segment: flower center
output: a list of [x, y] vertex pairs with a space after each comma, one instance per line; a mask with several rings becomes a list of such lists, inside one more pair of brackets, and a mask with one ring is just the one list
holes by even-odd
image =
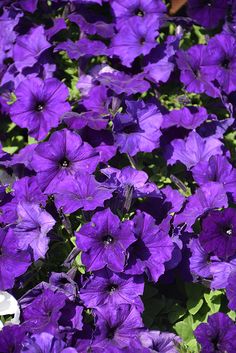
[[139, 8], [137, 10], [136, 8], [135, 15], [138, 16], [143, 17], [145, 13], [144, 12], [144, 11]]
[[62, 168], [66, 168], [69, 167], [70, 163], [70, 162], [67, 158], [63, 158], [59, 163]]
[[115, 292], [118, 287], [118, 285], [116, 284], [110, 284], [107, 288], [107, 289], [110, 293], [111, 294]]
[[41, 112], [44, 108], [44, 106], [45, 106], [43, 102], [39, 102], [37, 103], [36, 104], [35, 109], [37, 112]]
[[230, 60], [226, 58], [222, 61], [221, 66], [223, 67], [227, 69], [228, 69], [230, 62]]
[[211, 341], [213, 345], [215, 351], [218, 352], [218, 347], [219, 349], [218, 345], [219, 347], [219, 339], [218, 332], [215, 337], [213, 337]]
[[113, 243], [114, 239], [111, 235], [107, 235], [102, 238], [103, 242], [105, 245], [109, 245]]
[[136, 122], [131, 122], [133, 123], [128, 124], [122, 128], [122, 130], [123, 132], [128, 134], [130, 133], [134, 133], [138, 131], [138, 124], [137, 126]]
[[139, 42], [142, 46], [145, 42], [145, 38], [143, 37], [141, 37], [139, 41]]
[[109, 339], [113, 339], [115, 335], [116, 328], [112, 328], [112, 326], [109, 330], [108, 334], [107, 335], [108, 340]]
[[229, 228], [227, 230], [226, 228], [225, 234], [226, 232], [227, 236], [231, 236], [232, 234], [232, 230], [233, 229]]

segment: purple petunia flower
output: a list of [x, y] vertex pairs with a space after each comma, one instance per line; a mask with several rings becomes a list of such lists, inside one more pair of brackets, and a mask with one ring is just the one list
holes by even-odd
[[178, 353], [179, 351], [177, 348], [177, 344], [181, 341], [179, 337], [172, 333], [163, 332], [157, 331], [148, 331], [140, 334], [140, 340], [143, 346], [149, 348], [152, 353], [158, 352], [159, 353]]
[[211, 270], [210, 272], [211, 267], [211, 263], [210, 259], [211, 257], [208, 253], [208, 252], [203, 249], [199, 241], [199, 239], [192, 239], [190, 243], [190, 247], [192, 254], [190, 258], [190, 264], [189, 264], [191, 272], [196, 275], [206, 278], [211, 277]]
[[46, 289], [40, 294], [30, 303], [24, 308], [22, 314], [25, 325], [28, 331], [34, 333], [48, 332], [53, 335], [57, 334], [58, 322], [62, 314], [60, 310], [64, 307], [67, 296], [61, 292], [55, 293], [50, 289]]
[[177, 65], [181, 71], [180, 80], [184, 84], [187, 91], [197, 93], [205, 93], [212, 97], [218, 97], [220, 94], [219, 90], [215, 87], [211, 81], [207, 79], [202, 71], [202, 66], [210, 59], [206, 51], [207, 50], [205, 45], [196, 45], [191, 47], [186, 51], [182, 51], [180, 50], [177, 54]]
[[203, 0], [189, 0], [188, 5], [188, 15], [201, 25], [208, 28], [213, 28], [217, 26], [221, 20], [223, 20], [226, 14], [228, 2], [227, 4], [227, 1], [217, 0], [201, 1]]
[[31, 29], [30, 33], [22, 36], [18, 36], [16, 42], [14, 46], [13, 53], [14, 62], [16, 67], [19, 71], [27, 67], [31, 67], [36, 64], [40, 57], [47, 49], [51, 47], [51, 44], [47, 40], [45, 35], [43, 26], [38, 26], [35, 28]]
[[169, 153], [170, 154], [172, 149], [172, 155], [168, 159], [169, 164], [173, 164], [179, 161], [185, 165], [189, 169], [194, 166], [198, 163], [202, 161], [208, 161], [211, 156], [218, 154], [223, 154], [221, 149], [222, 143], [217, 139], [210, 137], [206, 139], [202, 138], [199, 134], [194, 131], [191, 131], [186, 140], [178, 139], [172, 141]]
[[228, 278], [228, 282], [226, 288], [226, 294], [229, 301], [228, 306], [231, 310], [236, 310], [236, 270], [231, 272]]
[[107, 269], [103, 269], [105, 270], [96, 271], [88, 280], [83, 286], [80, 290], [80, 297], [83, 301], [86, 307], [93, 308], [99, 307], [105, 304], [111, 305], [112, 306], [124, 304], [129, 304], [134, 305], [142, 310], [143, 310], [143, 305], [141, 299], [138, 297], [143, 294], [144, 286], [144, 281], [142, 276], [130, 276], [123, 274], [117, 274]]
[[2, 15], [0, 17], [0, 26], [1, 30], [0, 35], [0, 68], [1, 68], [3, 64], [5, 59], [12, 57], [12, 52], [13, 44], [17, 37], [17, 33], [14, 30], [19, 21], [22, 16], [22, 12], [16, 10], [16, 9], [4, 7]]
[[61, 182], [64, 182], [67, 177], [73, 175], [78, 171], [91, 173], [95, 170], [99, 160], [99, 154], [87, 143], [82, 141], [81, 137], [76, 133], [66, 129], [64, 129], [53, 133], [48, 141], [40, 144], [36, 148], [33, 156], [32, 165], [36, 172], [39, 184], [45, 193], [52, 193], [56, 192]]
[[144, 172], [133, 168], [128, 165], [120, 170], [112, 167], [102, 169], [101, 172], [109, 178], [104, 184], [108, 188], [112, 190], [116, 190], [121, 197], [127, 197], [127, 192], [132, 188], [132, 193], [131, 197], [142, 197], [150, 195], [155, 196], [160, 196], [160, 192], [157, 187], [154, 183], [148, 182], [148, 175]]
[[215, 182], [206, 183], [196, 190], [195, 194], [189, 197], [186, 205], [183, 211], [175, 216], [174, 221], [174, 225], [178, 225], [184, 223], [187, 225], [186, 230], [191, 231], [191, 227], [195, 222], [199, 216], [203, 215], [207, 211], [215, 208], [228, 207], [228, 201], [226, 193], [222, 184]]
[[209, 40], [208, 44], [206, 48], [206, 52], [208, 60], [204, 67], [202, 68], [202, 72], [206, 78], [210, 82], [217, 80], [222, 89], [228, 94], [236, 90], [236, 82], [235, 84], [236, 76], [235, 72], [236, 66], [236, 41], [235, 37], [228, 34], [219, 34]]
[[116, 27], [119, 28], [126, 24], [127, 20], [135, 18], [136, 16], [140, 17], [144, 19], [154, 19], [158, 20], [163, 14], [166, 10], [165, 4], [160, 0], [115, 0], [110, 4], [113, 10], [116, 18]]
[[39, 140], [44, 139], [52, 127], [58, 127], [60, 117], [66, 112], [70, 110], [70, 105], [66, 101], [68, 94], [68, 90], [66, 86], [58, 80], [54, 78], [50, 78], [43, 81], [38, 78], [25, 79], [20, 83], [15, 92], [17, 100], [12, 106], [10, 110], [10, 115], [13, 122], [23, 128], [27, 128], [29, 132], [29, 135]]
[[164, 119], [161, 127], [165, 129], [174, 126], [180, 127], [184, 127], [186, 129], [192, 130], [196, 128], [202, 124], [208, 117], [208, 114], [205, 108], [201, 107], [197, 107], [191, 106], [190, 107], [186, 107], [177, 110], [175, 109], [169, 112], [169, 114], [165, 115], [164, 114]]
[[236, 343], [235, 339], [236, 335], [236, 327], [234, 323], [226, 314], [220, 312], [209, 316], [207, 323], [201, 323], [194, 332], [195, 336], [197, 340], [201, 345], [201, 353], [223, 353], [225, 352], [230, 353], [234, 353], [236, 349]]
[[131, 245], [129, 249], [129, 253], [128, 263], [124, 271], [128, 274], [141, 274], [144, 272], [146, 272], [150, 280], [157, 282], [158, 278], [164, 273], [165, 269], [164, 263], [170, 260], [174, 246], [170, 237], [155, 224], [154, 218], [147, 214], [143, 212], [137, 211], [137, 213], [133, 220], [134, 224], [135, 234], [137, 239], [135, 243]]
[[142, 320], [140, 314], [135, 307], [127, 304], [123, 304], [115, 308], [111, 306], [106, 305], [94, 311], [97, 317], [96, 326], [97, 324], [97, 329], [95, 332], [95, 340], [92, 346], [94, 348], [99, 348], [103, 350], [114, 347], [121, 348], [129, 347], [130, 343], [138, 336], [138, 332], [143, 325]]
[[14, 229], [14, 233], [17, 237], [19, 249], [26, 250], [30, 247], [32, 249], [33, 253], [34, 260], [38, 260], [40, 258], [44, 258], [46, 253], [48, 249], [49, 239], [46, 234], [52, 229], [56, 222], [51, 215], [41, 208], [36, 204], [24, 202], [20, 202], [17, 207], [18, 222]]
[[159, 21], [154, 19], [143, 19], [134, 17], [127, 20], [118, 32], [112, 39], [111, 48], [112, 53], [120, 58], [123, 65], [130, 67], [135, 58], [141, 55], [146, 55], [157, 45], [156, 38], [158, 34], [157, 28], [159, 27]]
[[106, 266], [113, 271], [120, 272], [124, 269], [126, 251], [130, 244], [131, 244], [135, 241], [135, 237], [133, 233], [133, 222], [131, 221], [120, 222], [119, 218], [110, 211], [110, 209], [105, 209], [104, 211], [98, 212], [92, 217], [91, 222], [82, 226], [76, 234], [76, 243], [78, 248], [83, 251], [82, 256], [82, 261], [88, 271], [101, 269]]
[[74, 176], [68, 176], [63, 182], [58, 185], [57, 189], [54, 195], [55, 197], [55, 203], [57, 208], [62, 209], [64, 213], [72, 213], [76, 211], [81, 208], [86, 211], [94, 210], [98, 207], [104, 207], [104, 201], [112, 197], [112, 191], [108, 190], [102, 183], [97, 182], [94, 176], [87, 173], [78, 173]]
[[225, 191], [231, 195], [234, 200], [236, 199], [236, 169], [229, 163], [228, 159], [224, 156], [218, 155], [214, 155], [208, 160], [210, 161], [205, 161], [199, 162], [196, 166], [192, 168], [192, 174], [194, 179], [199, 185], [203, 185], [210, 181], [221, 182], [224, 187]]
[[222, 211], [212, 211], [202, 222], [202, 230], [199, 236], [199, 241], [202, 246], [208, 253], [212, 253], [221, 258], [225, 259], [236, 254], [236, 210], [233, 208], [229, 208]]
[[75, 348], [71, 348], [71, 347], [66, 348], [66, 344], [61, 340], [46, 332], [41, 333], [33, 335], [29, 338], [23, 341], [21, 353], [75, 353], [77, 352]]
[[210, 266], [210, 270], [212, 278], [211, 285], [211, 289], [215, 290], [216, 289], [223, 289], [227, 287], [229, 278], [232, 272], [236, 271], [236, 259], [234, 256], [233, 258], [228, 260], [229, 261], [223, 261], [215, 257]]
[[137, 93], [142, 93], [147, 91], [150, 87], [150, 85], [148, 81], [144, 80], [144, 74], [142, 73], [137, 74], [132, 76], [116, 70], [110, 69], [110, 71], [102, 70], [101, 71], [98, 76], [97, 79], [101, 84], [109, 88], [118, 94], [125, 93], [129, 95]]
[[31, 264], [30, 260], [30, 256], [28, 252], [19, 250], [16, 238], [11, 228], [7, 231], [4, 229], [0, 228], [0, 286], [0, 290], [8, 289], [13, 287], [15, 279], [24, 273]]
[[26, 331], [24, 327], [19, 325], [10, 325], [8, 326], [4, 326], [2, 330], [0, 332], [0, 341], [1, 353], [7, 353], [11, 352], [16, 353], [21, 353], [22, 343], [26, 335]]
[[127, 108], [127, 112], [124, 114], [117, 114], [114, 120], [114, 129], [113, 129], [115, 140], [115, 144], [118, 146], [121, 153], [127, 153], [133, 156], [139, 152], [152, 152], [154, 149], [159, 147], [159, 139], [161, 135], [160, 128], [163, 120], [162, 115], [160, 111], [156, 105], [150, 104], [146, 104], [142, 101], [126, 101]]
[[5, 224], [10, 223], [14, 223], [17, 219], [17, 206], [19, 202], [35, 203], [36, 204], [45, 206], [47, 198], [41, 191], [37, 182], [36, 177], [24, 177], [18, 180], [12, 185], [14, 197], [10, 202], [6, 203], [0, 208], [1, 212], [0, 218], [1, 222]]

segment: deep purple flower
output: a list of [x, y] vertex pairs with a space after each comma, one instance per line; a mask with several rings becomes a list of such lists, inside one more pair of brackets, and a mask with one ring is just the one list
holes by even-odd
[[217, 26], [221, 20], [223, 20], [226, 14], [227, 6], [228, 5], [227, 1], [217, 0], [201, 1], [203, 0], [189, 0], [188, 5], [188, 15], [201, 25], [208, 28], [213, 28]]
[[236, 210], [233, 208], [229, 208], [222, 211], [212, 211], [207, 217], [203, 219], [202, 224], [202, 230], [199, 237], [199, 241], [202, 246], [208, 253], [212, 253], [221, 258], [225, 259], [236, 254]]
[[160, 196], [160, 193], [157, 187], [154, 183], [148, 182], [148, 175], [143, 171], [137, 170], [129, 166], [127, 166], [120, 170], [115, 168], [110, 167], [102, 169], [101, 172], [108, 177], [108, 180], [103, 184], [107, 187], [112, 190], [116, 190], [120, 196], [126, 198], [128, 193], [132, 188], [132, 193], [131, 197], [144, 197], [150, 195], [155, 196]]
[[61, 208], [64, 213], [72, 213], [76, 211], [81, 208], [86, 211], [94, 210], [98, 207], [104, 206], [104, 201], [112, 197], [112, 191], [108, 190], [102, 183], [97, 182], [94, 176], [87, 173], [78, 173], [73, 176], [68, 176], [63, 182], [58, 185], [57, 189], [54, 195], [55, 197], [55, 203], [58, 209]]
[[228, 201], [226, 193], [222, 184], [215, 182], [206, 183], [196, 190], [195, 194], [190, 196], [187, 201], [187, 203], [183, 211], [175, 216], [174, 223], [176, 225], [183, 223], [187, 224], [186, 230], [191, 231], [191, 227], [195, 222], [199, 216], [203, 215], [207, 211], [215, 208], [228, 207]]
[[0, 36], [0, 66], [1, 68], [3, 63], [6, 58], [12, 57], [12, 52], [13, 44], [17, 36], [17, 34], [14, 30], [14, 28], [18, 23], [23, 14], [22, 13], [21, 11], [18, 11], [12, 7], [10, 8], [5, 7], [4, 6], [2, 15], [0, 17], [0, 25], [1, 29]]
[[143, 346], [149, 348], [152, 353], [158, 352], [159, 353], [178, 353], [179, 351], [177, 348], [177, 344], [181, 341], [179, 337], [172, 333], [163, 332], [157, 331], [148, 331], [140, 334], [140, 340]]
[[48, 249], [49, 239], [46, 234], [52, 229], [56, 222], [51, 215], [41, 208], [36, 204], [24, 202], [20, 202], [17, 207], [18, 222], [14, 229], [14, 233], [17, 237], [19, 249], [26, 250], [30, 247], [33, 252], [34, 261], [40, 258], [44, 258], [46, 253]]
[[150, 86], [149, 82], [144, 79], [145, 75], [142, 73], [140, 73], [136, 75], [131, 76], [120, 71], [114, 70], [110, 72], [104, 71], [102, 69], [97, 78], [101, 84], [109, 88], [118, 94], [125, 93], [129, 95], [137, 93], [143, 93], [147, 91], [150, 87]]
[[206, 278], [211, 276], [210, 266], [211, 268], [210, 256], [207, 251], [204, 250], [201, 245], [199, 241], [199, 239], [192, 239], [190, 243], [190, 247], [192, 254], [190, 258], [190, 264], [189, 264], [191, 272], [196, 275]]
[[107, 95], [107, 90], [104, 86], [100, 85], [98, 86], [92, 87], [88, 93], [88, 97], [83, 98], [82, 103], [84, 106], [88, 111], [92, 111], [100, 114], [101, 115], [108, 115], [109, 117], [109, 112], [108, 107], [110, 100]]
[[226, 261], [221, 260], [216, 257], [214, 257], [214, 261], [210, 264], [210, 270], [212, 278], [211, 285], [211, 289], [215, 290], [216, 289], [223, 289], [227, 287], [229, 278], [232, 272], [236, 271], [236, 259], [234, 256], [233, 258]]
[[116, 18], [116, 27], [120, 28], [123, 25], [125, 25], [126, 21], [133, 18], [137, 16], [146, 19], [153, 19], [158, 20], [161, 16], [166, 11], [166, 7], [161, 0], [130, 0], [132, 1], [124, 0], [115, 0], [110, 4], [113, 10]]
[[61, 182], [65, 180], [68, 176], [74, 175], [77, 171], [93, 173], [99, 161], [99, 154], [87, 143], [82, 141], [81, 137], [76, 133], [66, 129], [64, 129], [53, 133], [48, 141], [40, 144], [36, 147], [32, 162], [33, 167], [37, 173], [38, 182], [42, 189], [47, 193], [52, 193], [56, 192]]
[[18, 36], [13, 51], [13, 56], [16, 68], [20, 71], [26, 67], [31, 67], [36, 64], [38, 60], [42, 54], [46, 49], [50, 48], [51, 44], [47, 40], [45, 35], [43, 26], [38, 26], [35, 28], [31, 29], [30, 33], [22, 36]]
[[236, 200], [236, 169], [229, 163], [228, 159], [224, 156], [218, 155], [214, 155], [208, 161], [204, 161], [200, 162], [192, 168], [192, 174], [195, 180], [199, 185], [203, 185], [209, 181], [213, 181], [222, 183], [226, 192], [232, 195], [233, 199]]
[[229, 276], [228, 278], [228, 282], [226, 288], [226, 294], [229, 301], [228, 306], [231, 310], [236, 310], [236, 271], [232, 271]]
[[23, 326], [15, 325], [10, 325], [8, 326], [4, 326], [2, 330], [1, 332], [0, 330], [0, 341], [1, 353], [10, 353], [8, 352], [16, 353], [20, 353], [21, 351], [22, 346], [22, 342], [24, 339], [26, 334], [25, 330]]
[[236, 344], [235, 340], [236, 334], [236, 327], [234, 323], [226, 314], [220, 312], [209, 316], [207, 323], [201, 323], [194, 332], [195, 336], [197, 340], [201, 345], [201, 353], [223, 353], [225, 352], [230, 353], [234, 353], [236, 349]]
[[49, 289], [45, 289], [42, 294], [40, 294], [30, 303], [26, 306], [23, 310], [22, 316], [28, 331], [34, 333], [48, 332], [55, 336], [58, 328], [58, 321], [61, 315], [61, 310], [64, 306], [67, 298], [64, 294], [60, 292], [56, 293]]
[[78, 248], [83, 251], [82, 256], [82, 261], [88, 271], [101, 269], [106, 266], [113, 271], [117, 272], [121, 272], [124, 268], [126, 251], [130, 244], [132, 244], [135, 240], [133, 232], [133, 223], [130, 221], [120, 222], [119, 218], [110, 211], [110, 209], [106, 209], [103, 211], [97, 212], [92, 218], [90, 223], [83, 225], [76, 234], [76, 243]]
[[46, 332], [41, 333], [33, 335], [29, 338], [23, 341], [21, 353], [75, 353], [77, 352], [75, 348], [66, 348], [66, 344], [61, 340]]
[[228, 94], [236, 90], [236, 82], [235, 84], [236, 76], [235, 72], [236, 66], [236, 41], [235, 37], [228, 34], [219, 34], [209, 40], [208, 44], [206, 48], [207, 57], [209, 58], [205, 65], [202, 69], [202, 71], [208, 81], [212, 81], [217, 80], [223, 90]]
[[142, 300], [138, 297], [143, 294], [144, 286], [144, 281], [142, 276], [130, 276], [123, 274], [117, 274], [107, 269], [103, 269], [105, 270], [96, 271], [87, 281], [80, 290], [80, 297], [83, 301], [86, 306], [90, 308], [95, 308], [107, 304], [112, 306], [123, 304], [129, 304], [138, 306], [142, 311], [143, 307]]
[[194, 166], [198, 163], [202, 161], [208, 161], [211, 156], [218, 154], [223, 154], [221, 149], [222, 143], [217, 139], [210, 137], [204, 140], [199, 134], [194, 131], [192, 131], [188, 136], [186, 140], [178, 139], [172, 141], [171, 146], [172, 154], [168, 160], [169, 164], [173, 164], [179, 161], [185, 165], [189, 169]]
[[186, 51], [179, 51], [177, 54], [177, 65], [181, 71], [180, 80], [184, 84], [187, 91], [197, 93], [205, 93], [212, 97], [219, 97], [219, 91], [213, 84], [210, 80], [207, 79], [201, 69], [205, 62], [207, 62], [209, 58], [208, 54], [206, 52], [206, 45], [196, 45], [191, 47]]
[[174, 63], [174, 59], [176, 52], [178, 48], [181, 35], [175, 36], [168, 36], [165, 42], [152, 49], [150, 53], [144, 58], [144, 70], [146, 79], [158, 84], [162, 82], [167, 82], [175, 66]]
[[0, 218], [1, 222], [5, 224], [10, 223], [14, 223], [17, 219], [17, 206], [19, 202], [24, 202], [33, 203], [45, 206], [47, 198], [41, 191], [37, 182], [36, 177], [24, 177], [16, 181], [12, 186], [14, 198], [9, 202], [4, 204], [1, 208], [1, 213]]
[[188, 107], [185, 107], [181, 109], [175, 109], [170, 111], [168, 115], [164, 115], [164, 119], [162, 124], [162, 128], [168, 128], [174, 126], [180, 127], [184, 127], [186, 129], [192, 130], [196, 128], [202, 124], [208, 117], [208, 113], [204, 107], [197, 107], [192, 106]]
[[33, 13], [36, 11], [38, 3], [38, 0], [20, 0], [18, 1], [22, 9], [28, 12]]
[[138, 336], [139, 329], [143, 326], [142, 320], [140, 314], [135, 307], [127, 304], [123, 304], [115, 308], [111, 306], [107, 305], [95, 310], [95, 314], [97, 315], [97, 322], [96, 320], [97, 329], [95, 333], [95, 340], [92, 346], [95, 348], [99, 348], [104, 350], [109, 348], [112, 349], [112, 347], [122, 348], [129, 347], [130, 343]]
[[156, 105], [150, 104], [146, 104], [142, 101], [126, 101], [127, 109], [126, 114], [117, 114], [114, 120], [114, 129], [113, 129], [115, 140], [115, 144], [118, 146], [121, 153], [127, 153], [133, 156], [139, 152], [152, 152], [155, 148], [159, 147], [159, 139], [161, 135], [160, 127], [162, 122], [162, 115], [160, 111]]
[[157, 28], [159, 27], [159, 21], [154, 19], [142, 19], [135, 17], [127, 20], [116, 35], [112, 38], [111, 48], [113, 54], [120, 57], [122, 64], [126, 66], [130, 67], [135, 58], [141, 55], [146, 55], [157, 45], [156, 38], [158, 34]]
[[28, 252], [19, 250], [17, 240], [11, 228], [7, 231], [4, 229], [0, 228], [0, 289], [3, 290], [8, 289], [13, 287], [15, 279], [24, 273], [31, 264], [30, 257]]
[[157, 282], [158, 278], [164, 273], [165, 269], [164, 263], [171, 259], [172, 251], [174, 247], [171, 238], [155, 224], [155, 219], [149, 215], [143, 212], [137, 211], [137, 213], [133, 220], [134, 224], [135, 234], [137, 239], [135, 243], [130, 246], [129, 250], [129, 254], [128, 263], [124, 271], [128, 274], [141, 274], [144, 272], [146, 272], [150, 280]]
[[70, 110], [70, 105], [66, 101], [68, 94], [68, 90], [66, 86], [58, 80], [54, 78], [47, 79], [44, 81], [38, 78], [25, 79], [20, 83], [15, 92], [17, 100], [11, 107], [10, 113], [12, 121], [21, 127], [29, 129], [29, 135], [39, 140], [44, 139], [52, 127], [58, 127], [60, 117], [66, 112]]
[[93, 40], [93, 41], [86, 38], [82, 38], [76, 42], [72, 42], [70, 39], [57, 45], [55, 49], [55, 51], [66, 51], [70, 59], [78, 59], [83, 56], [86, 56], [105, 55], [109, 54], [109, 51], [104, 43], [100, 41]]

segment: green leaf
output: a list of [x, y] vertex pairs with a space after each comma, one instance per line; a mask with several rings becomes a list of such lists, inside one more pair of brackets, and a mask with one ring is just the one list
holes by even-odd
[[188, 315], [183, 321], [177, 322], [174, 326], [174, 328], [178, 335], [187, 343], [191, 341], [194, 337], [192, 328], [193, 324], [193, 320], [192, 315]]
[[236, 312], [231, 310], [231, 312], [230, 310], [227, 314], [234, 322], [236, 319]]
[[213, 314], [219, 311], [221, 304], [221, 300], [222, 292], [220, 291], [211, 291], [210, 293], [206, 293], [204, 294], [204, 298], [206, 302], [210, 309], [210, 314]]
[[198, 299], [192, 298], [194, 299], [189, 299], [187, 302], [187, 307], [190, 314], [195, 315], [201, 308], [204, 302], [203, 299]]
[[202, 286], [197, 284], [190, 283], [186, 283], [185, 285], [185, 289], [188, 297], [187, 304], [187, 308], [190, 314], [195, 315], [201, 308], [204, 302], [203, 298], [202, 300], [203, 294], [203, 290], [204, 290]]
[[85, 274], [86, 270], [84, 265], [82, 264], [81, 257], [82, 252], [80, 252], [77, 256], [75, 260], [75, 264], [78, 270], [81, 274]]
[[172, 307], [171, 306], [171, 310], [168, 314], [168, 318], [170, 322], [171, 323], [173, 324], [174, 323], [183, 317], [186, 313], [186, 309], [182, 307], [177, 303], [174, 303]]

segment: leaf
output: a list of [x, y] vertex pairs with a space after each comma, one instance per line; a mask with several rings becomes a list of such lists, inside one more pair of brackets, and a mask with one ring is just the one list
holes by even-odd
[[203, 294], [203, 288], [202, 286], [197, 284], [193, 284], [187, 283], [185, 286], [186, 292], [188, 297], [187, 304], [187, 308], [190, 314], [195, 315], [201, 308], [204, 302], [203, 298], [202, 300]]
[[193, 324], [193, 319], [191, 315], [188, 315], [183, 321], [177, 322], [174, 326], [174, 328], [178, 335], [187, 343], [191, 341], [194, 337], [192, 328]]
[[221, 300], [222, 292], [220, 291], [211, 291], [210, 293], [206, 293], [204, 294], [204, 298], [206, 302], [210, 309], [210, 313], [213, 314], [219, 311], [221, 304]]
[[168, 314], [168, 319], [172, 324], [179, 320], [182, 317], [186, 314], [186, 309], [182, 307], [177, 303], [173, 303], [175, 304], [171, 307], [171, 311]]
[[231, 312], [230, 310], [227, 314], [234, 322], [236, 318], [236, 312], [231, 310]]
[[204, 302], [203, 299], [196, 300], [194, 297], [193, 299], [189, 299], [187, 302], [187, 306], [189, 313], [192, 313], [190, 314], [195, 315], [201, 308]]

